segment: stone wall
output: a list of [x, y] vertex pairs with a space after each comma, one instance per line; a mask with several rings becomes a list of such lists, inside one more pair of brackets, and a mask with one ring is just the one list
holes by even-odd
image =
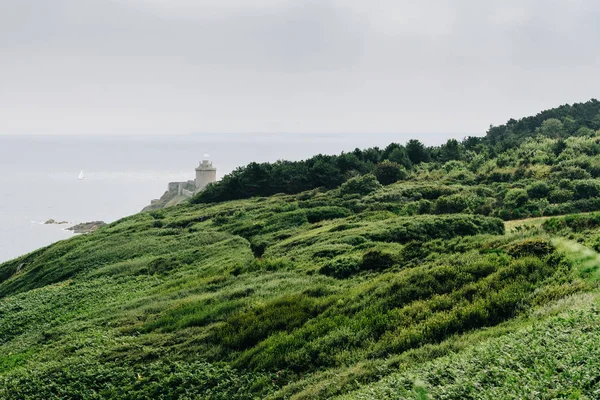
[[172, 192], [177, 194], [178, 195], [183, 195], [185, 190], [185, 192], [191, 192], [193, 195], [193, 190], [195, 187], [195, 181], [191, 180], [189, 180], [185, 182], [170, 182], [168, 185], [168, 192]]
[[172, 182], [168, 183], [168, 191], [171, 192], [178, 192], [181, 190], [183, 183], [184, 182]]
[[194, 196], [194, 192], [191, 191], [186, 189], [183, 189], [181, 193], [181, 195], [186, 196], [184, 197], [192, 198]]

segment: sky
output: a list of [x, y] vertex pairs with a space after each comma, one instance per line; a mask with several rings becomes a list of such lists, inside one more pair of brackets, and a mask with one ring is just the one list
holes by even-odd
[[600, 2], [593, 0], [111, 0], [0, 0], [0, 134], [47, 134], [78, 135], [223, 133], [228, 132], [320, 133], [409, 133], [413, 135], [484, 134], [491, 123], [496, 125], [566, 103], [581, 102], [600, 97]]

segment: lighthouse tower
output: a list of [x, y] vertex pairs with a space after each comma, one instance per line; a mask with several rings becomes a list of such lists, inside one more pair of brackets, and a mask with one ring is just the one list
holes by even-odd
[[205, 154], [203, 159], [195, 170], [196, 172], [196, 177], [195, 181], [196, 187], [196, 192], [197, 192], [205, 188], [210, 183], [216, 182], [216, 169], [209, 160], [209, 155]]

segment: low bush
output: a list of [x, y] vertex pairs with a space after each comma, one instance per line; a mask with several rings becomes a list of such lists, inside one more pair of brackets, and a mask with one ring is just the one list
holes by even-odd
[[165, 274], [179, 267], [180, 265], [176, 260], [170, 260], [166, 258], [160, 257], [149, 262], [147, 268], [140, 269], [140, 273], [145, 273], [150, 275], [157, 274]]
[[392, 254], [383, 251], [377, 250], [371, 250], [364, 254], [362, 259], [361, 268], [365, 270], [381, 271], [389, 268], [393, 266], [395, 262]]
[[543, 229], [551, 233], [557, 233], [567, 228], [573, 231], [578, 232], [596, 228], [600, 226], [600, 212], [595, 214], [583, 215], [571, 215], [559, 218], [552, 218], [545, 221], [542, 225]]
[[384, 161], [384, 162], [377, 164], [373, 172], [379, 182], [383, 185], [389, 185], [391, 184], [407, 178], [408, 174], [404, 168], [399, 164], [394, 162], [388, 161]]
[[340, 279], [347, 278], [361, 271], [362, 264], [360, 260], [352, 257], [341, 257], [329, 261], [325, 263], [323, 267], [321, 267], [319, 271], [321, 274], [333, 277]]
[[404, 246], [400, 254], [401, 259], [405, 262], [416, 261], [423, 261], [431, 252], [429, 248], [422, 242], [416, 241], [411, 241]]
[[375, 176], [371, 174], [367, 174], [367, 175], [355, 177], [350, 179], [340, 186], [340, 193], [344, 195], [356, 194], [365, 195], [369, 194], [376, 191], [382, 187], [381, 185]]
[[550, 188], [547, 183], [542, 181], [538, 181], [533, 183], [526, 188], [528, 196], [533, 199], [537, 199], [546, 198], [550, 192]]
[[290, 211], [291, 212], [278, 213], [267, 219], [262, 230], [265, 232], [269, 232], [297, 227], [298, 227], [304, 224], [308, 223], [307, 215], [305, 210], [299, 209], [300, 210]]
[[537, 239], [528, 239], [512, 244], [508, 247], [507, 252], [514, 257], [532, 256], [536, 256], [542, 258], [554, 252], [554, 248], [549, 240], [536, 238]]
[[474, 200], [470, 195], [461, 193], [451, 194], [453, 195], [442, 196], [437, 199], [435, 203], [435, 212], [439, 214], [445, 214], [466, 212], [468, 210], [474, 205]]
[[575, 182], [574, 187], [574, 199], [587, 199], [600, 196], [600, 181], [592, 180], [584, 180]]
[[229, 318], [225, 324], [217, 328], [210, 339], [216, 343], [233, 349], [242, 350], [254, 346], [262, 340], [279, 331], [291, 331], [301, 326], [324, 311], [329, 306], [327, 298], [315, 298], [300, 294], [282, 296], [264, 304], [239, 313]]
[[329, 220], [348, 217], [352, 214], [351, 211], [346, 208], [333, 206], [327, 206], [323, 207], [318, 207], [306, 209], [306, 217], [309, 223], [314, 223], [319, 222], [325, 220]]
[[459, 236], [469, 236], [481, 234], [504, 234], [504, 224], [500, 219], [481, 216], [456, 214], [454, 215], [442, 216], [438, 217], [424, 216], [409, 218], [399, 218], [395, 221], [391, 221], [381, 225], [379, 229], [374, 229], [364, 236], [374, 241], [405, 243], [413, 241], [426, 241], [439, 238], [449, 239]]
[[504, 203], [506, 207], [514, 209], [521, 207], [528, 201], [529, 197], [527, 191], [523, 189], [510, 189], [506, 194], [504, 198]]

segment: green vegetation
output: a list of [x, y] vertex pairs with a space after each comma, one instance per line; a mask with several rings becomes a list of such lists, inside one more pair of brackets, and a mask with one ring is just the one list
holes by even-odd
[[491, 129], [485, 138], [469, 138], [430, 148], [417, 141], [334, 156], [317, 156], [307, 161], [249, 165], [239, 169], [195, 198], [192, 204], [141, 213], [110, 224], [89, 235], [75, 237], [0, 265], [0, 399], [121, 399], [372, 398], [597, 398], [600, 391], [597, 342], [600, 338], [597, 292], [600, 276], [600, 173], [597, 155], [600, 150], [600, 105], [595, 100], [580, 105], [566, 106]]
[[[460, 142], [452, 138], [440, 146], [427, 147], [417, 140], [411, 140], [404, 145], [392, 143], [384, 149], [371, 148], [333, 156], [318, 155], [305, 161], [252, 164], [238, 169], [197, 196], [192, 202], [200, 204], [284, 193], [293, 194], [318, 188], [333, 189], [339, 187], [343, 194], [368, 194], [378, 189], [376, 180], [385, 186], [400, 181], [416, 184], [413, 193], [397, 193], [397, 202], [408, 203], [423, 199], [429, 201], [411, 205], [404, 213], [430, 214], [433, 209], [439, 213], [465, 212], [498, 217], [506, 220], [600, 210], [600, 134], [600, 101], [594, 100], [585, 103], [561, 106], [518, 121], [511, 119], [507, 124], [490, 128], [486, 137], [468, 137]], [[430, 182], [432, 192], [423, 192], [420, 187]]]

